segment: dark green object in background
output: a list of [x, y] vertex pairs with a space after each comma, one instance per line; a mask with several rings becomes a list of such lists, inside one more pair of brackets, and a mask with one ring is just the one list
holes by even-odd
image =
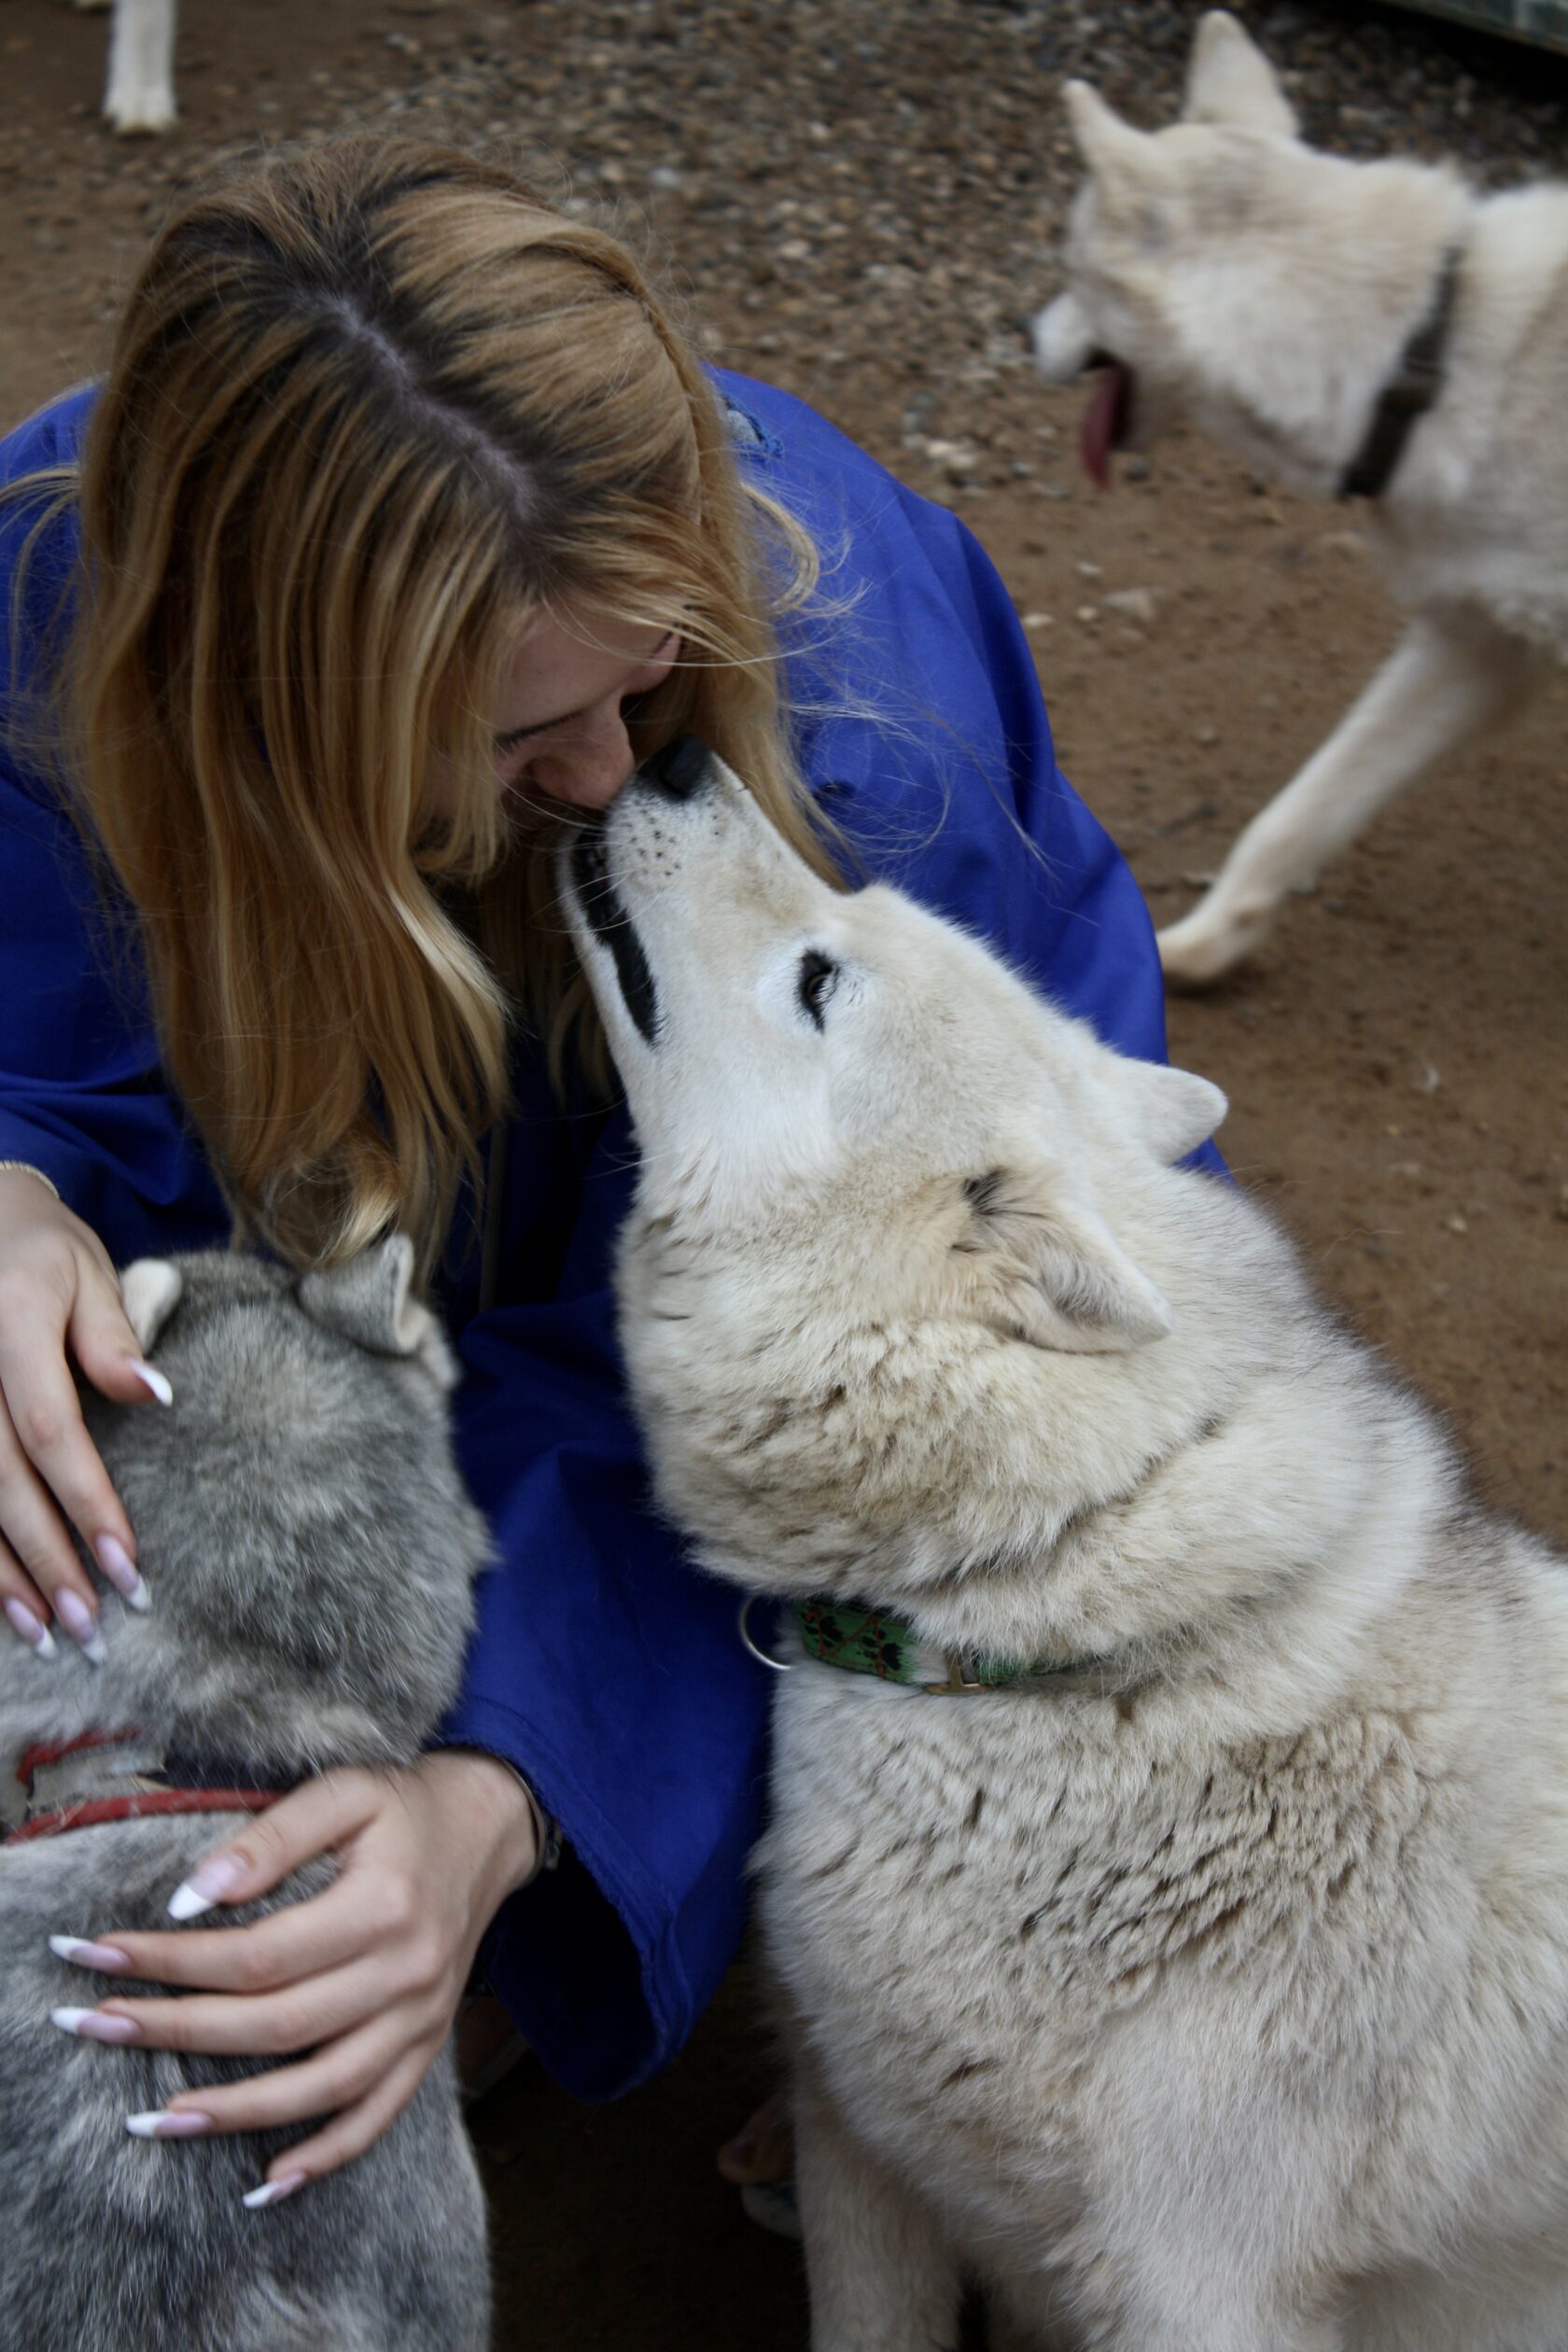
[[1568, 0], [1394, 0], [1394, 4], [1423, 13], [1441, 16], [1501, 35], [1568, 53]]

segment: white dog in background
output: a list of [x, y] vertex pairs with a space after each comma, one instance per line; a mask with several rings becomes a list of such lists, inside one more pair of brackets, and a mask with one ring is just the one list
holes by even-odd
[[1352, 161], [1309, 149], [1274, 73], [1232, 16], [1216, 10], [1197, 29], [1183, 121], [1155, 134], [1130, 129], [1083, 82], [1064, 91], [1088, 179], [1073, 203], [1067, 249], [1067, 289], [1037, 317], [1034, 341], [1043, 372], [1057, 382], [1101, 368], [1082, 438], [1085, 461], [1103, 483], [1112, 448], [1147, 441], [1177, 410], [1246, 460], [1307, 493], [1364, 497], [1388, 584], [1413, 618], [1399, 646], [1326, 743], [1239, 838], [1204, 900], [1159, 938], [1170, 981], [1198, 987], [1217, 979], [1263, 937], [1280, 903], [1431, 763], [1508, 718], [1568, 646], [1568, 186], [1544, 185], [1481, 198], [1450, 169], [1407, 161]]
[[1115, 2352], [1561, 2352], [1568, 2344], [1568, 1564], [1478, 1504], [1435, 1419], [1316, 1303], [1290, 1243], [1241, 1191], [1181, 1164], [1225, 1110], [1204, 1080], [1122, 1057], [1033, 996], [974, 940], [885, 888], [837, 895], [788, 851], [730, 774], [687, 737], [648, 765], [564, 866], [570, 919], [636, 1117], [642, 1162], [618, 1266], [623, 1351], [662, 1505], [713, 1573], [800, 1607], [777, 1717], [772, 1824], [758, 1856], [764, 1932], [793, 2055], [798, 2176], [818, 2352], [900, 2352], [953, 2345], [960, 2272], [979, 2274], [1026, 2342]]
[[173, 74], [177, 0], [76, 0], [77, 7], [86, 10], [114, 9], [107, 85], [103, 109], [105, 117], [120, 134], [159, 133], [172, 127], [176, 118]]

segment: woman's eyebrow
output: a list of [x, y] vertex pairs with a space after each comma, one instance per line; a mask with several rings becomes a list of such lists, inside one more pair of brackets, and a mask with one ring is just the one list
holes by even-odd
[[534, 722], [512, 729], [493, 738], [494, 749], [502, 752], [519, 741], [562, 725], [581, 715], [583, 706], [543, 721]]
[[[582, 715], [586, 706], [580, 707], [542, 721], [530, 722], [493, 737], [493, 749], [498, 752], [503, 752], [520, 741], [563, 725]], [[678, 633], [674, 628], [668, 630], [638, 666], [645, 666], [659, 657]]]

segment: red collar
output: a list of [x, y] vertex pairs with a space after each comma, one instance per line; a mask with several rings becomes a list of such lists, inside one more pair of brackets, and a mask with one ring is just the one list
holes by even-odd
[[[251, 1788], [206, 1788], [148, 1785], [150, 1776], [140, 1778], [133, 1791], [119, 1795], [81, 1797], [30, 1817], [1, 1842], [10, 1845], [109, 1822], [162, 1815], [262, 1811], [275, 1803], [286, 1791]], [[35, 1772], [78, 1753], [138, 1742], [144, 1736], [133, 1728], [116, 1730], [91, 1729], [65, 1743], [38, 1744], [22, 1754], [17, 1768], [17, 1779], [30, 1795]]]

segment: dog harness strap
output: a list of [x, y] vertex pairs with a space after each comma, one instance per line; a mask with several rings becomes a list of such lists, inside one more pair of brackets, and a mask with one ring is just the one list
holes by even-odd
[[[0, 1843], [10, 1844], [115, 1821], [179, 1813], [262, 1811], [288, 1792], [262, 1782], [248, 1762], [224, 1757], [188, 1757], [163, 1751], [136, 1728], [115, 1729], [91, 1729], [65, 1742], [40, 1743], [23, 1752], [15, 1774], [35, 1802], [25, 1821]], [[106, 1748], [120, 1751], [117, 1758], [93, 1768], [93, 1760]]]
[[879, 1611], [818, 1600], [794, 1604], [794, 1619], [808, 1658], [821, 1663], [921, 1688], [931, 1695], [958, 1695], [1002, 1687], [1023, 1680], [1059, 1675], [1102, 1662], [1084, 1659], [1019, 1660], [933, 1650], [905, 1623]]
[[1338, 494], [1341, 497], [1380, 496], [1393, 477], [1414, 425], [1437, 400], [1443, 388], [1443, 358], [1456, 296], [1462, 247], [1456, 243], [1445, 252], [1432, 304], [1404, 347], [1397, 370], [1380, 392], [1362, 444], [1340, 479]]
[[142, 1739], [142, 1733], [133, 1728], [116, 1730], [90, 1729], [68, 1741], [35, 1744], [23, 1752], [16, 1765], [16, 1778], [23, 1789], [31, 1793], [35, 1774], [41, 1770], [57, 1765], [70, 1757], [106, 1747], [134, 1743]]
[[153, 1789], [115, 1797], [86, 1799], [29, 1819], [2, 1841], [7, 1846], [111, 1822], [177, 1814], [259, 1812], [277, 1802], [285, 1792], [250, 1789]]

